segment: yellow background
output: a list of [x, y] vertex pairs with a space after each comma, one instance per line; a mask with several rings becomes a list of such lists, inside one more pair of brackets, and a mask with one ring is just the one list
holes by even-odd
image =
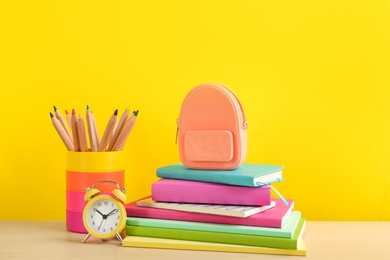
[[217, 1], [213, 0], [197, 1], [49, 1], [32, 1], [0, 1], [0, 109], [2, 116], [0, 157], [1, 161], [1, 219], [65, 219], [65, 147], [52, 126], [49, 115], [55, 104], [62, 113], [73, 108], [84, 115], [87, 103], [95, 115], [101, 135], [112, 112], [118, 107], [120, 114], [129, 104], [132, 110], [140, 109], [139, 117], [126, 145], [126, 182], [128, 199], [133, 200], [149, 194], [151, 183], [156, 180], [155, 168], [180, 161], [175, 143], [176, 120], [183, 98], [192, 87], [203, 82], [220, 82], [233, 89], [243, 104], [249, 121], [247, 162], [283, 165], [285, 181], [274, 185], [285, 197], [295, 199], [297, 208], [309, 220], [390, 220], [390, 47], [390, 1], [310, 1]]

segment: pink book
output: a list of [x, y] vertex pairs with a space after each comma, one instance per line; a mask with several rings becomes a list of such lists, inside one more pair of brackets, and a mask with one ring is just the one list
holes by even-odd
[[255, 226], [279, 228], [283, 227], [284, 224], [292, 213], [294, 209], [294, 200], [287, 200], [289, 205], [285, 205], [281, 199], [271, 199], [276, 203], [275, 207], [251, 216], [244, 218], [240, 218], [208, 214], [163, 209], [137, 206], [135, 201], [125, 205], [126, 211], [128, 217], [138, 217], [162, 219], [177, 220], [198, 222], [213, 223], [250, 226]]
[[152, 184], [152, 199], [156, 201], [168, 202], [187, 203], [214, 204], [253, 206], [257, 206], [270, 205], [271, 201], [271, 195], [270, 186], [266, 185], [258, 187], [237, 186], [213, 183], [172, 179], [160, 179]]

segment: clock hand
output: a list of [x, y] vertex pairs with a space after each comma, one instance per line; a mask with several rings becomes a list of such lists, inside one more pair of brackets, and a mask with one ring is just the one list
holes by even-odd
[[115, 213], [116, 209], [113, 210], [109, 213], [105, 216], [107, 217]]
[[105, 218], [102, 218], [102, 220], [98, 228], [99, 231], [102, 226], [103, 222], [104, 222]]
[[102, 220], [98, 229], [99, 230], [102, 228], [103, 224], [104, 223], [105, 223], [106, 218], [107, 220], [108, 215], [102, 215]]
[[108, 215], [102, 214], [99, 210], [95, 210], [102, 216], [102, 220], [98, 228], [98, 230], [100, 230], [105, 220], [106, 220]]

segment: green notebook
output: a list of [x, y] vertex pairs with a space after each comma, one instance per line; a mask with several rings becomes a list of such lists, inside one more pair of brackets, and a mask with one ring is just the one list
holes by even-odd
[[306, 222], [305, 218], [301, 218], [292, 238], [283, 238], [277, 237], [259, 236], [239, 234], [228, 233], [212, 232], [191, 230], [187, 230], [172, 228], [142, 227], [144, 226], [126, 226], [126, 234], [132, 236], [163, 238], [194, 241], [218, 243], [243, 245], [274, 248], [293, 249], [298, 249], [298, 242], [303, 235], [305, 228]]
[[148, 218], [128, 217], [126, 224], [128, 226], [138, 226], [147, 227], [166, 228], [188, 230], [213, 232], [222, 233], [244, 234], [247, 235], [262, 236], [277, 237], [292, 238], [295, 231], [301, 218], [301, 211], [294, 211], [282, 228], [273, 228], [265, 227], [249, 226], [237, 225], [219, 224], [185, 221], [171, 220]]

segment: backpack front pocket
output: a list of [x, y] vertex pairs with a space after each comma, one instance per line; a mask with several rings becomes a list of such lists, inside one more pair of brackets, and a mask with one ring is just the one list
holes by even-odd
[[223, 131], [187, 131], [184, 137], [185, 155], [186, 159], [190, 161], [221, 162], [227, 162], [232, 160], [233, 156], [233, 137], [230, 131], [223, 130]]

